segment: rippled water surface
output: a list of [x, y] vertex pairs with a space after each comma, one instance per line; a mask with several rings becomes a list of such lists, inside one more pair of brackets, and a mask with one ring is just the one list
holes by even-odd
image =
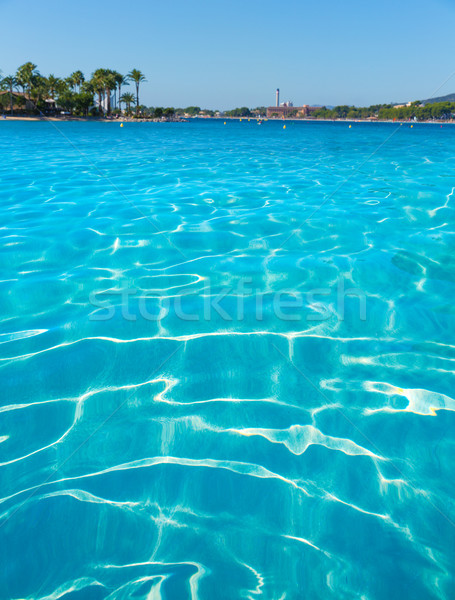
[[246, 121], [167, 124], [65, 123], [0, 123], [0, 288], [0, 599], [221, 599], [348, 599], [369, 600], [454, 598], [455, 531], [454, 486], [455, 256], [454, 252], [455, 128], [428, 125], [288, 123]]

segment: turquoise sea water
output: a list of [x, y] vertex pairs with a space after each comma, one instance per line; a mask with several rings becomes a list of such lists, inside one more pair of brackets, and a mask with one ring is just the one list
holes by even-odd
[[426, 125], [302, 123], [210, 122], [175, 124], [64, 123], [1, 123], [0, 128], [0, 286], [0, 599], [221, 599], [447, 599], [455, 597], [454, 427], [455, 127]]

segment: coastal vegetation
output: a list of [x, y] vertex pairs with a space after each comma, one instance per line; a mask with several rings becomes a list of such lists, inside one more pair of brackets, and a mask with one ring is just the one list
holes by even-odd
[[[124, 75], [114, 70], [103, 68], [96, 69], [88, 79], [79, 69], [75, 71], [66, 77], [58, 77], [53, 74], [44, 77], [39, 71], [36, 64], [28, 62], [18, 67], [15, 74], [8, 75], [0, 80], [0, 106], [3, 110], [8, 109], [10, 113], [19, 112], [49, 114], [57, 111], [70, 113], [79, 116], [108, 116], [114, 112], [121, 112], [124, 103], [124, 112], [131, 114], [133, 105], [138, 116], [141, 108], [139, 101], [140, 85], [146, 81], [145, 75], [138, 69], [132, 69], [128, 74]], [[122, 95], [122, 88], [131, 84], [135, 85], [135, 95], [128, 93]]]
[[[66, 114], [82, 117], [105, 117], [122, 114], [133, 118], [172, 119], [176, 117], [214, 116], [220, 112], [211, 110], [203, 110], [198, 106], [190, 106], [186, 108], [160, 107], [150, 107], [140, 104], [140, 96], [141, 84], [147, 81], [145, 75], [138, 69], [133, 69], [126, 75], [110, 69], [98, 68], [87, 78], [81, 70], [76, 70], [66, 77], [58, 77], [53, 74], [44, 76], [40, 73], [36, 64], [28, 62], [19, 67], [14, 74], [0, 78], [0, 111], [12, 114], [53, 115]], [[124, 90], [129, 85], [134, 86], [132, 90]]]
[[323, 107], [313, 112], [312, 116], [318, 119], [350, 119], [355, 120], [359, 119], [402, 120], [415, 120], [419, 121], [436, 120], [444, 120], [451, 119], [455, 113], [455, 102], [446, 102], [428, 103], [422, 104], [419, 100], [405, 105], [394, 105], [390, 104], [374, 105], [367, 107], [356, 107], [344, 105], [335, 107], [330, 109]]
[[229, 117], [254, 117], [264, 115], [266, 114], [266, 107], [258, 107], [254, 109], [250, 109], [246, 107], [239, 108], [234, 108], [236, 109], [225, 111], [225, 115]]
[[147, 81], [145, 77], [138, 69], [134, 69], [128, 73], [127, 77], [127, 81], [133, 81], [136, 87], [136, 114], [138, 114], [139, 106], [139, 89], [140, 83]]
[[[40, 73], [36, 64], [27, 62], [17, 68], [15, 73], [0, 77], [0, 111], [16, 114], [56, 115], [63, 114], [84, 117], [108, 117], [121, 114], [134, 118], [169, 119], [200, 116], [207, 117], [224, 116], [234, 118], [264, 117], [267, 111], [266, 107], [249, 108], [245, 106], [226, 111], [224, 113], [195, 106], [184, 108], [162, 107], [147, 107], [140, 104], [141, 84], [147, 81], [145, 75], [139, 69], [133, 68], [126, 75], [107, 68], [98, 68], [87, 78], [82, 71], [77, 70], [64, 77], [59, 77], [53, 74], [45, 76]], [[311, 118], [330, 120], [377, 120], [398, 121], [413, 120], [417, 121], [450, 120], [455, 117], [455, 95], [450, 95], [445, 97], [407, 103], [406, 105], [378, 104], [367, 107], [358, 107], [346, 105], [331, 107], [319, 107], [311, 112]], [[300, 118], [297, 108], [287, 114], [288, 118]], [[272, 112], [270, 116], [279, 119], [279, 114]], [[126, 87], [131, 85], [132, 89], [125, 91]]]

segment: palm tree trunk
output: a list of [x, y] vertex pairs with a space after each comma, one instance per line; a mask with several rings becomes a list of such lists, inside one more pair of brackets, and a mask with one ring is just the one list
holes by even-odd
[[139, 105], [139, 82], [137, 82], [136, 85], [136, 115], [138, 115]]
[[10, 88], [10, 107], [11, 115], [13, 115], [13, 98], [12, 85]]
[[107, 87], [105, 91], [107, 101], [106, 104], [106, 110], [108, 116], [110, 113], [110, 91]]

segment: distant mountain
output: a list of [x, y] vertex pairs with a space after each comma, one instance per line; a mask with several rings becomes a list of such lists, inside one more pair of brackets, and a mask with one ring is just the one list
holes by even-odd
[[452, 93], [445, 96], [432, 98], [426, 100], [422, 100], [422, 104], [429, 104], [441, 102], [455, 102], [455, 93]]

